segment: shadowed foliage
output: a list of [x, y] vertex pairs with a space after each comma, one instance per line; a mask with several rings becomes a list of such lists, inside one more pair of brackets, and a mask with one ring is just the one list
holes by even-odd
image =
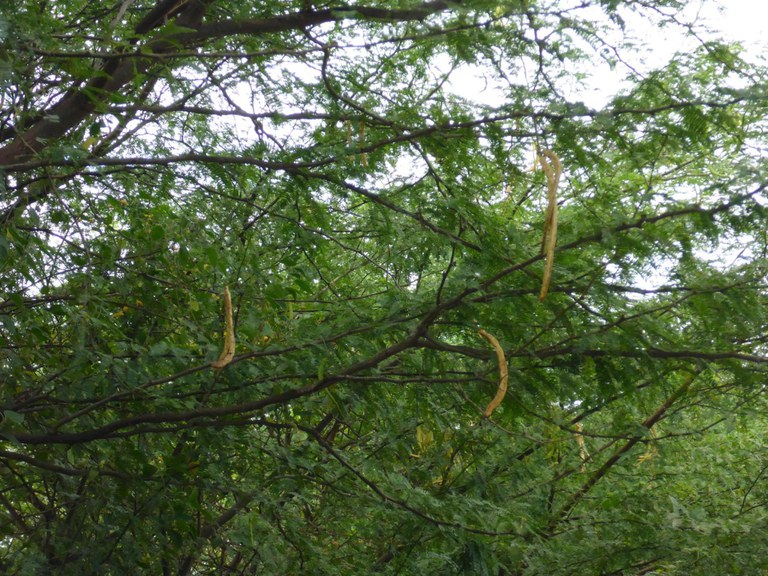
[[[768, 312], [766, 304], [766, 70], [686, 19], [685, 2], [621, 0], [313, 1], [152, 0], [21, 0], [0, 4], [0, 567], [3, 574], [195, 575], [306, 574], [638, 575], [757, 574], [768, 568], [763, 548], [766, 523]], [[640, 63], [642, 44], [631, 39], [633, 21], [658, 25], [662, 35], [689, 34], [693, 49], [653, 68]], [[623, 85], [599, 107], [582, 87], [596, 69]], [[551, 278], [545, 279], [544, 220], [548, 220]]]

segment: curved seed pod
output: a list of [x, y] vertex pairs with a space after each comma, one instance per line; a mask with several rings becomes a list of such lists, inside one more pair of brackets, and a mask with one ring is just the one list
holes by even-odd
[[578, 422], [573, 426], [576, 431], [576, 437], [579, 450], [579, 455], [582, 463], [580, 469], [582, 472], [586, 471], [586, 464], [590, 457], [589, 453], [586, 447], [583, 434], [583, 427], [581, 423]]
[[553, 268], [557, 229], [557, 190], [562, 172], [562, 165], [557, 155], [552, 150], [542, 150], [539, 154], [538, 159], [547, 180], [548, 200], [548, 206], [546, 211], [544, 232], [542, 240], [542, 251], [546, 256], [545, 269], [539, 299], [544, 300], [548, 292]]
[[497, 339], [485, 330], [481, 329], [477, 333], [489, 342], [496, 352], [499, 366], [499, 384], [496, 394], [484, 411], [483, 416], [488, 418], [501, 403], [506, 394], [508, 386], [508, 372], [507, 363], [504, 352]]
[[225, 330], [225, 334], [224, 347], [218, 359], [210, 364], [215, 369], [222, 369], [231, 362], [234, 356], [235, 348], [235, 336], [233, 322], [233, 317], [231, 297], [228, 287], [226, 287], [224, 293]]

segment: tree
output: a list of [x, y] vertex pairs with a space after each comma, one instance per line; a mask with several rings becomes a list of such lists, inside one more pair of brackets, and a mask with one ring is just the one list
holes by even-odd
[[[0, 565], [6, 574], [684, 574], [759, 573], [768, 567], [762, 548], [766, 519], [766, 282], [765, 69], [745, 60], [739, 49], [686, 24], [676, 0], [559, 2], [553, 0], [304, 2], [22, 0], [2, 5], [0, 160], [2, 166], [0, 348]], [[635, 48], [609, 41], [634, 18], [698, 34], [698, 48], [648, 72], [634, 65]], [[600, 55], [631, 83], [598, 110], [568, 95]], [[484, 79], [499, 95], [482, 103], [460, 95], [456, 85], [471, 77]], [[541, 249], [549, 193], [558, 209], [554, 254]], [[545, 266], [553, 262], [548, 294], [540, 299]]]

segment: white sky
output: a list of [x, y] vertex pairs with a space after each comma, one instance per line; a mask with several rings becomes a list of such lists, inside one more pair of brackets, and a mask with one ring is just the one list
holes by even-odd
[[761, 54], [768, 45], [768, 24], [768, 4], [760, 0], [719, 0], [718, 4], [725, 10], [721, 13], [708, 9], [705, 13], [705, 21], [715, 28], [722, 30], [727, 39], [741, 42], [754, 53]]
[[[695, 28], [703, 39], [719, 39], [742, 44], [746, 51], [745, 60], [766, 63], [764, 55], [768, 50], [768, 0], [688, 0], [687, 7], [675, 16], [682, 23], [695, 23]], [[655, 23], [639, 18], [632, 18], [633, 14], [626, 11], [621, 13], [627, 23], [627, 34], [623, 37], [619, 34], [605, 40], [614, 45], [626, 39], [635, 39], [647, 52], [634, 52], [630, 49], [621, 50], [620, 54], [637, 70], [646, 71], [663, 66], [677, 53], [684, 53], [697, 47], [700, 41], [686, 34], [682, 26], [670, 26], [660, 29]], [[592, 78], [587, 81], [574, 81], [567, 93], [568, 99], [584, 101], [588, 106], [601, 109], [625, 84], [621, 83], [628, 71], [621, 63], [614, 68], [596, 52], [592, 64]], [[465, 67], [454, 72], [450, 81], [451, 91], [470, 100], [476, 100], [488, 104], [502, 104], [505, 100], [503, 86], [495, 86], [476, 69]], [[585, 42], [583, 48], [588, 51], [592, 49]], [[601, 18], [603, 14], [596, 12], [594, 17]], [[644, 55], [646, 63], [642, 64], [641, 59]], [[446, 69], [449, 64], [446, 57]]]
[[[688, 5], [676, 16], [681, 23], [693, 24], [702, 39], [719, 39], [742, 44], [746, 52], [743, 56], [750, 61], [765, 61], [764, 54], [768, 45], [768, 25], [768, 2], [757, 0], [689, 0]], [[649, 70], [663, 65], [679, 53], [683, 53], [696, 48], [700, 43], [698, 39], [686, 34], [680, 26], [668, 26], [659, 30], [656, 24], [639, 18], [627, 19], [628, 36], [640, 39], [648, 49], [646, 66], [638, 66], [642, 70]], [[620, 79], [626, 70], [612, 70], [606, 61], [596, 58], [593, 84], [601, 88], [584, 91], [581, 96], [588, 105], [600, 108], [622, 86]], [[632, 59], [632, 54], [625, 51], [622, 56]]]

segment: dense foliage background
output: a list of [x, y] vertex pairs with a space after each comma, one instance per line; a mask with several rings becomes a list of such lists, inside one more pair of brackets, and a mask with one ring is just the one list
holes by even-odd
[[[768, 570], [766, 347], [766, 71], [685, 19], [684, 2], [627, 0], [351, 1], [121, 0], [21, 0], [0, 5], [0, 495], [0, 570], [5, 574], [442, 574], [517, 575], [758, 574]], [[557, 243], [550, 294], [540, 301], [547, 183], [534, 162], [535, 150], [552, 149], [562, 162]], [[623, 42], [626, 21], [665, 26], [659, 34], [695, 34], [695, 48], [652, 70], [638, 62], [644, 47]], [[595, 68], [626, 84], [604, 107], [592, 108], [579, 88]], [[489, 418], [482, 416], [500, 381], [497, 352], [477, 333], [481, 328], [500, 341], [509, 372], [509, 392]], [[221, 370], [211, 366], [224, 349], [226, 287], [232, 293], [235, 355]]]

